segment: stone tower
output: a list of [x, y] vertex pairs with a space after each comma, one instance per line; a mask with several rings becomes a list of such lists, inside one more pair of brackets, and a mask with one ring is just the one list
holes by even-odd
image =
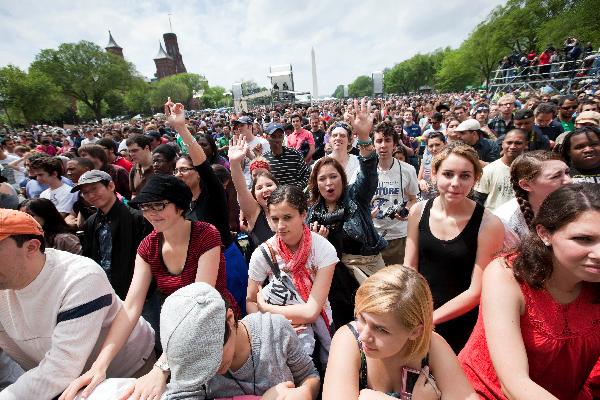
[[164, 77], [176, 74], [176, 65], [173, 59], [170, 55], [166, 53], [162, 45], [159, 40], [159, 49], [157, 54], [154, 58], [154, 60], [157, 70], [155, 74], [156, 78], [160, 79]]
[[116, 55], [122, 58], [124, 58], [123, 52], [121, 47], [117, 45], [109, 29], [109, 41], [105, 49], [108, 52]]
[[183, 63], [182, 56], [179, 50], [178, 44], [177, 37], [175, 33], [170, 32], [163, 34], [163, 37], [166, 49], [167, 54], [171, 57], [174, 62], [175, 66], [175, 73], [183, 73], [187, 72], [185, 65]]

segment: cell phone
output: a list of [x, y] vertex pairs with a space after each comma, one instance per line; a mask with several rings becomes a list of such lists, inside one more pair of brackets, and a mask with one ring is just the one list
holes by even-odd
[[420, 371], [405, 366], [402, 370], [402, 386], [401, 395], [403, 400], [410, 400], [412, 397], [412, 393], [418, 378], [420, 374]]

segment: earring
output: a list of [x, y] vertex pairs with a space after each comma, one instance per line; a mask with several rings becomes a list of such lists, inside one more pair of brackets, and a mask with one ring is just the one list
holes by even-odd
[[549, 247], [551, 244], [549, 242], [545, 242], [544, 240], [543, 244], [547, 247]]

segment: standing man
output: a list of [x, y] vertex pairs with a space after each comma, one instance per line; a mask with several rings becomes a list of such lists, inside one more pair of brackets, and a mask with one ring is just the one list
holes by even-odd
[[152, 152], [156, 147], [157, 147], [162, 144], [163, 144], [162, 137], [161, 133], [159, 131], [153, 130], [145, 133], [145, 136], [150, 139], [150, 147]]
[[546, 102], [542, 102], [534, 109], [534, 123], [535, 121], [534, 129], [536, 133], [544, 135], [551, 141], [555, 141], [557, 137], [563, 133], [564, 129], [560, 123], [554, 119], [556, 115], [556, 107], [554, 103]]
[[513, 94], [508, 94], [501, 97], [498, 101], [498, 105], [500, 113], [487, 125], [491, 130], [495, 132], [496, 137], [499, 137], [505, 134], [510, 130], [514, 129], [513, 116], [513, 111], [515, 110], [516, 98]]
[[408, 210], [416, 201], [416, 196], [419, 190], [416, 172], [412, 165], [398, 160], [393, 157], [394, 150], [398, 145], [398, 137], [391, 122], [382, 122], [375, 128], [374, 139], [374, 147], [379, 158], [378, 165], [378, 185], [376, 193], [373, 197], [372, 204], [374, 225], [378, 233], [388, 242], [388, 246], [380, 253], [386, 265], [403, 264], [407, 233], [408, 221]]
[[125, 169], [129, 173], [133, 167], [132, 163], [117, 154], [117, 143], [113, 140], [109, 138], [104, 138], [99, 140], [96, 144], [102, 147], [106, 153], [108, 161], [110, 164], [119, 166]]
[[150, 144], [151, 140], [147, 137], [143, 135], [135, 135], [128, 138], [126, 141], [127, 148], [132, 161], [134, 165], [129, 174], [129, 181], [132, 197], [133, 198], [141, 189], [145, 184], [149, 177], [154, 174], [151, 148]]
[[303, 154], [305, 162], [309, 164], [315, 151], [315, 141], [311, 132], [302, 127], [302, 117], [298, 114], [292, 114], [291, 119], [292, 125], [294, 129], [292, 133], [287, 138], [287, 145], [291, 148], [299, 151]]
[[306, 187], [310, 173], [309, 169], [302, 154], [296, 150], [283, 145], [284, 137], [283, 125], [274, 123], [270, 123], [267, 128], [268, 139], [271, 151], [264, 155], [270, 166], [271, 172], [278, 181], [280, 185], [293, 185], [303, 189]]
[[528, 143], [528, 136], [525, 131], [518, 129], [513, 129], [504, 136], [502, 142], [502, 148], [503, 154], [501, 158], [486, 165], [483, 169], [483, 173], [480, 179], [477, 183], [474, 188], [475, 193], [474, 198], [476, 201], [492, 211], [501, 205], [515, 197], [514, 191], [511, 183], [510, 172], [510, 166], [516, 157], [526, 151]]
[[251, 118], [247, 116], [242, 116], [232, 122], [234, 134], [244, 136], [248, 145], [248, 151], [246, 155], [247, 159], [244, 168], [244, 174], [248, 187], [252, 187], [252, 178], [249, 169], [249, 164], [248, 159], [253, 159], [258, 156], [261, 156], [270, 151], [270, 146], [267, 140], [261, 137], [255, 136], [253, 132], [253, 123]]
[[[526, 149], [529, 151], [538, 150], [551, 150], [550, 139], [542, 133], [535, 130], [534, 119], [534, 112], [529, 109], [520, 109], [514, 115], [514, 124], [516, 128], [526, 133], [527, 135], [527, 145]], [[506, 135], [498, 137], [497, 142], [502, 149], [502, 143]]]
[[310, 123], [310, 128], [315, 144], [315, 151], [312, 157], [315, 161], [325, 156], [325, 144], [324, 140], [326, 132], [321, 129], [321, 122], [317, 109], [316, 111], [311, 112], [309, 121]]
[[95, 130], [91, 128], [89, 128], [85, 130], [84, 134], [85, 138], [81, 141], [80, 146], [90, 144], [94, 144], [99, 140], [95, 135]]
[[[0, 328], [0, 349], [11, 357], [25, 372], [16, 381], [0, 392], [0, 399], [51, 399], [56, 397], [85, 370], [90, 368], [114, 319], [122, 307], [122, 302], [114, 291], [100, 266], [88, 258], [49, 248], [45, 249], [43, 231], [37, 222], [28, 214], [12, 210], [0, 209]], [[108, 377], [127, 377], [140, 376], [151, 370], [154, 360], [154, 333], [149, 324], [140, 317], [124, 346], [110, 365], [108, 371]]]
[[457, 126], [454, 131], [461, 141], [473, 147], [477, 151], [480, 161], [483, 166], [500, 158], [500, 151], [498, 145], [495, 141], [481, 137], [482, 133], [480, 129], [480, 125], [478, 121], [474, 119], [468, 119]]

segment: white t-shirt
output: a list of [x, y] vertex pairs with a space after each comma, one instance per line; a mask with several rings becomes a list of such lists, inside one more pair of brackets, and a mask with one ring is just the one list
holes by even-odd
[[345, 169], [346, 174], [348, 182], [348, 184], [354, 183], [355, 180], [360, 169], [360, 164], [359, 160], [357, 156], [349, 153], [347, 163], [344, 169]]
[[96, 144], [96, 143], [99, 139], [96, 137], [94, 137], [91, 139], [86, 138], [82, 140], [81, 145], [82, 146], [90, 144]]
[[71, 187], [66, 184], [62, 184], [58, 189], [54, 189], [49, 188], [45, 190], [40, 194], [40, 198], [50, 199], [60, 213], [68, 213], [72, 212], [73, 208], [73, 204], [77, 201], [78, 197], [78, 193], [71, 193]]
[[2, 160], [0, 160], [0, 164], [5, 168], [2, 171], [2, 175], [6, 177], [9, 183], [12, 185], [21, 183], [25, 177], [24, 172], [7, 167], [5, 166], [8, 164], [19, 159], [19, 157], [10, 154], [6, 154], [6, 157]]
[[478, 183], [475, 185], [474, 190], [488, 195], [484, 205], [487, 208], [492, 211], [501, 205], [514, 198], [515, 196], [510, 179], [510, 167], [504, 163], [500, 158], [484, 167], [482, 176]]
[[[311, 279], [313, 282], [319, 269], [335, 264], [339, 261], [334, 246], [325, 238], [317, 233], [311, 232], [312, 244], [310, 254], [308, 258], [307, 265]], [[264, 282], [267, 278], [271, 279], [273, 272], [268, 262], [263, 255], [261, 250], [258, 247], [253, 253], [249, 265], [249, 278], [257, 282]], [[282, 275], [289, 276], [286, 265], [280, 256], [276, 253], [276, 260]], [[325, 306], [326, 314], [331, 322], [331, 310], [328, 300]], [[266, 241], [276, 250], [276, 236], [274, 236]]]
[[[395, 204], [408, 202], [410, 194], [416, 196], [419, 190], [416, 172], [413, 166], [407, 163], [394, 159], [392, 166], [389, 170], [381, 170], [378, 166], [378, 185], [377, 190], [371, 202], [371, 208], [379, 207], [380, 211], [384, 211]], [[402, 221], [386, 217], [382, 219], [377, 218], [373, 220], [375, 228], [386, 240], [392, 240], [405, 237], [407, 236], [407, 231], [408, 221]]]
[[493, 212], [503, 223], [505, 232], [502, 252], [513, 251], [530, 232], [519, 206], [517, 199], [514, 198], [496, 208]]

